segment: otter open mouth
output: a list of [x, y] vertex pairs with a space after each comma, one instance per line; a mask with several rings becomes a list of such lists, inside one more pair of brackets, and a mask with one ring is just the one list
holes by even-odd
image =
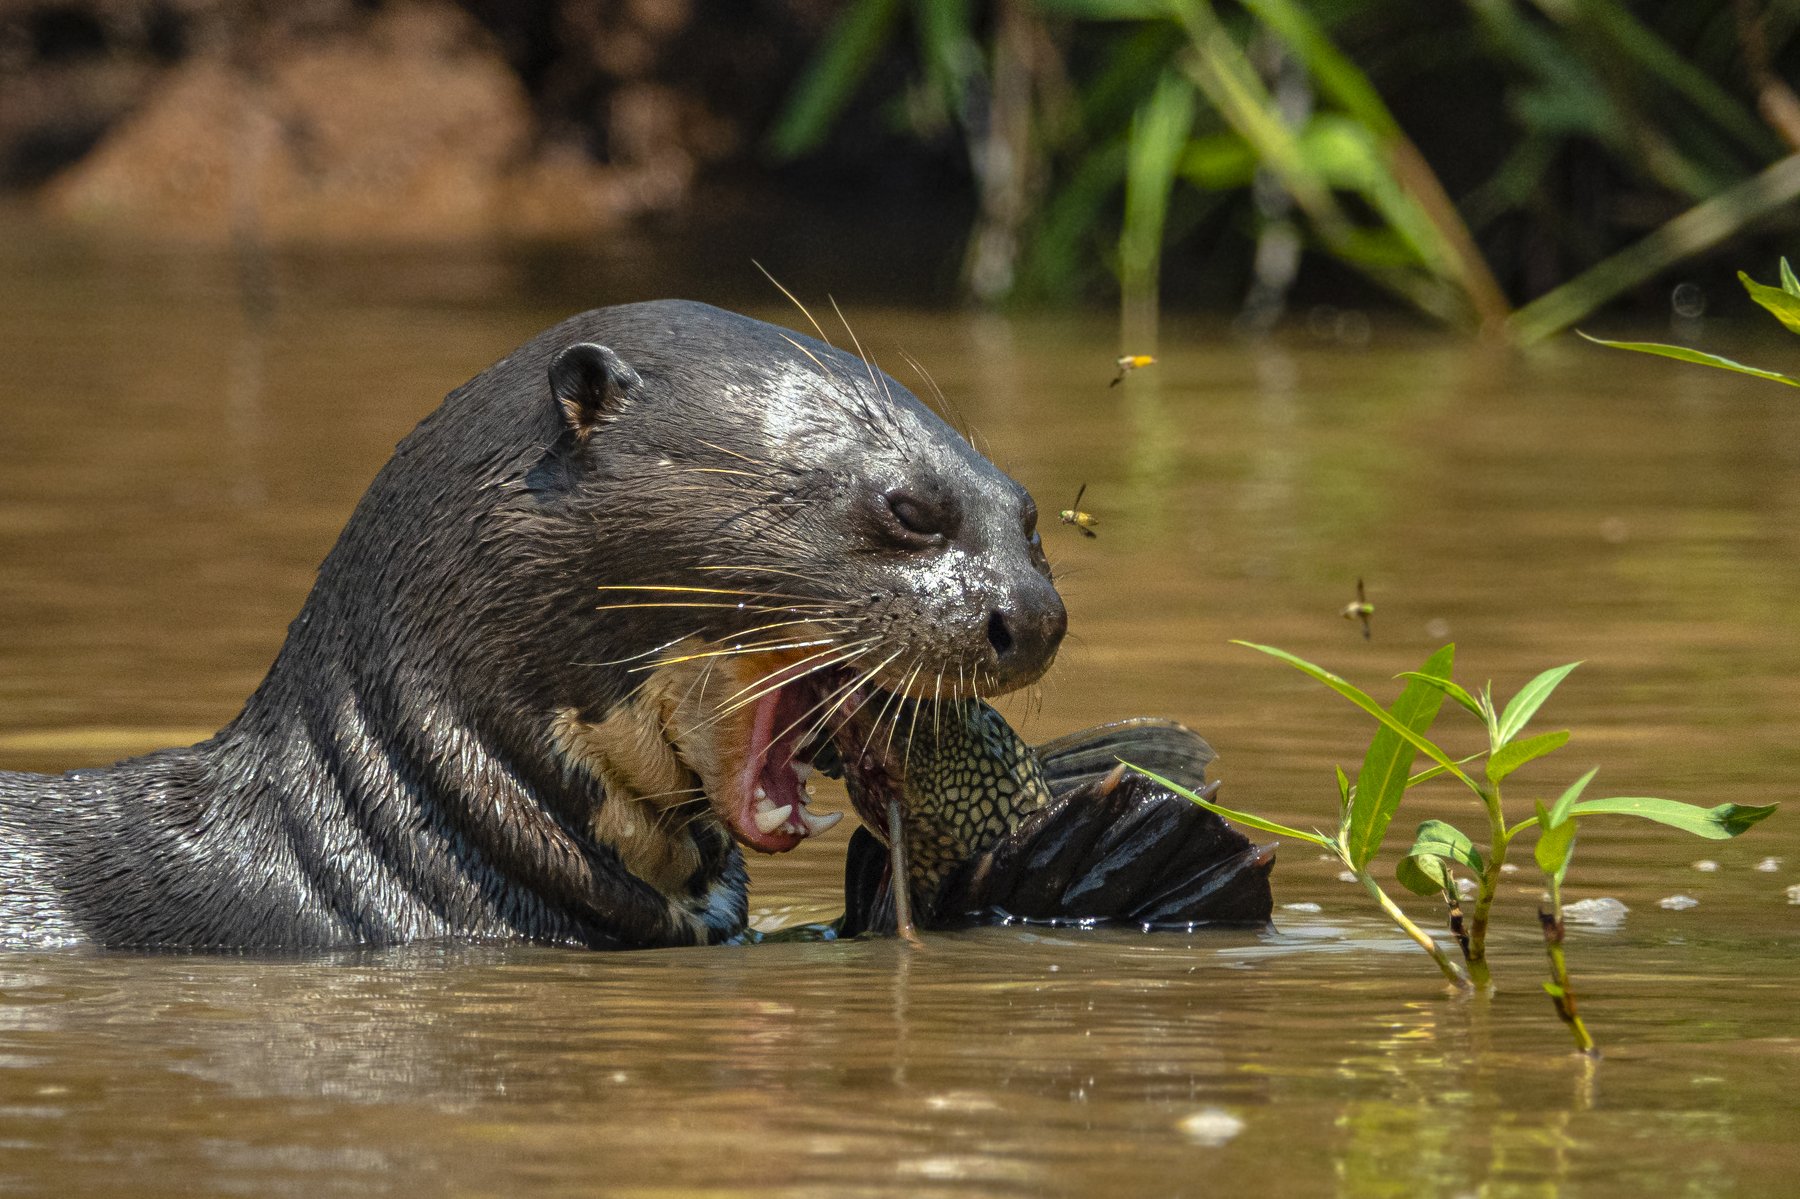
[[738, 841], [759, 852], [776, 853], [792, 850], [803, 840], [832, 828], [843, 816], [842, 811], [818, 816], [810, 812], [808, 781], [813, 771], [813, 762], [828, 735], [819, 729], [804, 746], [800, 742], [816, 714], [818, 686], [806, 677], [773, 687], [750, 706], [747, 742], [741, 764], [730, 775], [726, 794], [713, 793], [714, 805]]
[[[783, 853], [834, 827], [845, 813], [814, 813], [809, 782], [817, 766], [836, 776], [844, 765], [881, 769], [870, 748], [879, 714], [891, 714], [898, 698], [849, 668], [835, 664], [819, 667], [816, 655], [777, 652], [746, 654], [722, 652], [696, 640], [671, 648], [668, 661], [658, 663], [620, 718], [586, 728], [581, 743], [620, 795], [635, 793], [665, 809], [702, 801], [739, 844], [761, 853]], [[858, 808], [865, 821], [881, 818]]]

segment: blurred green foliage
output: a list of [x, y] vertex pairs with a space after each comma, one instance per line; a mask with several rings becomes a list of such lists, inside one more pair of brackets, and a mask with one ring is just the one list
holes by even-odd
[[[1800, 0], [1645, 0], [1464, 0], [1434, 4], [1410, 0], [849, 0], [792, 92], [769, 140], [778, 158], [818, 150], [859, 97], [895, 72], [875, 68], [903, 59], [911, 68], [885, 109], [891, 122], [919, 140], [954, 138], [966, 154], [976, 202], [964, 280], [976, 297], [1069, 300], [1110, 271], [1126, 300], [1155, 300], [1161, 265], [1178, 253], [1189, 261], [1229, 240], [1252, 303], [1278, 306], [1302, 253], [1326, 255], [1437, 320], [1530, 341], [1560, 330], [1606, 301], [1790, 204], [1800, 193], [1800, 104], [1779, 71], [1800, 29]], [[1383, 96], [1403, 93], [1436, 130], [1435, 165], [1410, 137]], [[1543, 292], [1521, 309], [1513, 301], [1524, 291]]]

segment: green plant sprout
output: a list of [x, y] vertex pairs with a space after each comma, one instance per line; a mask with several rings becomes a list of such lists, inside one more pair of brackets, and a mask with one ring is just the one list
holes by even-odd
[[[1798, 387], [1800, 378], [1748, 366], [1723, 357], [1684, 347], [1659, 343], [1627, 342], [1604, 340], [1580, 333], [1588, 340], [1604, 346], [1660, 356], [1717, 368]], [[1775, 316], [1790, 333], [1800, 334], [1800, 283], [1785, 257], [1780, 260], [1780, 287], [1774, 287], [1758, 283], [1740, 270], [1738, 276], [1752, 300]]]
[[[1453, 986], [1468, 991], [1492, 989], [1486, 941], [1492, 908], [1511, 844], [1524, 833], [1536, 829], [1535, 858], [1546, 879], [1546, 896], [1539, 914], [1551, 972], [1545, 988], [1582, 1054], [1596, 1055], [1595, 1042], [1580, 1019], [1564, 956], [1561, 887], [1572, 858], [1579, 820], [1602, 815], [1636, 816], [1714, 840], [1734, 837], [1771, 814], [1777, 806], [1724, 804], [1708, 809], [1678, 801], [1646, 797], [1581, 798], [1597, 770], [1589, 770], [1550, 805], [1535, 800], [1533, 815], [1509, 824], [1501, 785], [1519, 768], [1562, 747], [1570, 739], [1567, 730], [1524, 736], [1529, 721], [1579, 662], [1543, 671], [1502, 706], [1495, 703], [1490, 682], [1476, 695], [1451, 680], [1454, 645], [1438, 649], [1418, 671], [1404, 672], [1405, 686], [1392, 707], [1384, 708], [1368, 694], [1325, 669], [1272, 646], [1234, 642], [1289, 663], [1367, 712], [1379, 725], [1354, 782], [1338, 767], [1339, 825], [1335, 835], [1302, 830], [1217, 805], [1157, 774], [1129, 767], [1234, 823], [1312, 844], [1337, 857], [1389, 917], [1430, 956]], [[1378, 882], [1371, 869], [1391, 821], [1408, 789], [1447, 775], [1477, 798], [1489, 824], [1485, 849], [1451, 823], [1434, 819], [1423, 822], [1396, 870], [1398, 881], [1414, 894], [1442, 896], [1462, 961], [1456, 960], [1405, 914]], [[1456, 759], [1427, 736], [1446, 697], [1483, 722], [1487, 749]], [[1456, 870], [1461, 869], [1475, 880], [1474, 907], [1465, 922]], [[1420, 754], [1431, 760], [1427, 769], [1412, 772]]]

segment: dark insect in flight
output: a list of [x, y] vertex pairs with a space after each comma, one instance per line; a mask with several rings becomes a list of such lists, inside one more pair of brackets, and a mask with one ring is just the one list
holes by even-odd
[[1079, 510], [1082, 498], [1087, 484], [1083, 483], [1079, 489], [1071, 508], [1063, 510], [1059, 513], [1060, 522], [1073, 526], [1086, 537], [1093, 538], [1098, 537], [1093, 528], [1098, 522], [1092, 514]]
[[1343, 608], [1341, 615], [1348, 620], [1361, 620], [1363, 638], [1368, 641], [1371, 637], [1371, 623], [1370, 619], [1374, 612], [1374, 606], [1367, 601], [1363, 580], [1358, 578], [1356, 588], [1357, 599]]

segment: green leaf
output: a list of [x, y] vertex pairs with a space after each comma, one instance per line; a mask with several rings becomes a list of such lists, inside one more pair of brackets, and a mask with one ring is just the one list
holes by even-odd
[[1300, 830], [1245, 813], [1225, 808], [1201, 797], [1191, 790], [1152, 772], [1126, 762], [1128, 768], [1203, 808], [1232, 822], [1280, 836], [1295, 838], [1335, 852], [1337, 847], [1332, 840], [1315, 833]]
[[1541, 801], [1535, 804], [1541, 831], [1534, 849], [1534, 858], [1544, 874], [1558, 884], [1562, 882], [1572, 856], [1577, 825], [1573, 819], [1554, 824]]
[[1580, 663], [1576, 662], [1542, 672], [1522, 688], [1507, 705], [1498, 722], [1498, 748], [1506, 746], [1523, 728], [1555, 689]]
[[1419, 672], [1407, 671], [1394, 676], [1403, 679], [1421, 681], [1442, 691], [1448, 696], [1477, 717], [1485, 719], [1485, 714], [1478, 700], [1465, 689], [1447, 678], [1440, 678]]
[[1485, 873], [1485, 863], [1482, 855], [1469, 837], [1454, 826], [1440, 820], [1433, 819], [1421, 822], [1409, 854], [1437, 856], [1459, 864], [1477, 874]]
[[[1366, 694], [1338, 676], [1283, 650], [1242, 640], [1235, 640], [1231, 643], [1244, 646], [1286, 662], [1335, 691], [1372, 716], [1385, 726], [1390, 728], [1478, 795], [1482, 794], [1481, 787], [1437, 745], [1410, 728], [1398, 722], [1395, 717]], [[1444, 648], [1453, 651], [1453, 645]]]
[[877, 59], [901, 8], [898, 0], [858, 0], [846, 8], [826, 36], [824, 46], [814, 55], [779, 116], [769, 137], [770, 150], [780, 159], [796, 158], [816, 148], [823, 140], [831, 124]]
[[1550, 809], [1547, 827], [1555, 827], [1561, 825], [1568, 818], [1570, 810], [1588, 784], [1597, 775], [1598, 767], [1591, 769], [1566, 789]]
[[1653, 821], [1708, 839], [1722, 840], [1735, 837], [1773, 813], [1778, 805], [1752, 805], [1722, 804], [1710, 809], [1678, 801], [1645, 797], [1612, 797], [1574, 802], [1568, 811], [1575, 817], [1598, 815], [1629, 815]]
[[1454, 895], [1454, 880], [1444, 860], [1433, 855], [1407, 855], [1396, 864], [1396, 878], [1408, 891], [1421, 896], [1444, 895], [1447, 899]]
[[1546, 993], [1555, 999], [1562, 999], [1566, 994], [1565, 989], [1559, 985], [1550, 981], [1546, 981], [1541, 984]]
[[1397, 865], [1396, 874], [1399, 881], [1415, 894], [1427, 895], [1441, 892], [1448, 901], [1456, 898], [1454, 877], [1449, 868], [1451, 861], [1460, 864], [1478, 874], [1483, 870], [1482, 857], [1468, 837], [1446, 822], [1430, 820], [1421, 824], [1412, 847]]
[[[1441, 689], [1420, 679], [1408, 683], [1390, 711], [1395, 725], [1384, 724], [1371, 741], [1352, 793], [1350, 817], [1344, 844], [1353, 868], [1361, 871], [1377, 851], [1392, 816], [1402, 797], [1418, 750], [1400, 734], [1400, 727], [1422, 737], [1434, 722], [1446, 695]], [[1419, 673], [1437, 679], [1449, 677], [1455, 647], [1449, 644], [1432, 655]]]
[[1782, 289], [1791, 296], [1800, 297], [1800, 279], [1797, 279], [1787, 260], [1784, 256], [1780, 261], [1780, 275]]
[[1753, 280], [1744, 272], [1740, 271], [1737, 276], [1753, 300], [1773, 314], [1791, 332], [1800, 333], [1800, 298], [1790, 294], [1782, 288], [1769, 287]]
[[1577, 330], [1578, 335], [1598, 345], [1661, 356], [1712, 367], [1793, 386], [1800, 387], [1800, 380], [1778, 373], [1747, 366], [1724, 357], [1682, 347], [1656, 343], [1626, 342], [1595, 338]]
[[1529, 762], [1552, 752], [1566, 744], [1570, 736], [1569, 731], [1556, 731], [1508, 743], [1490, 757], [1485, 768], [1486, 777], [1496, 786], [1517, 769]]

